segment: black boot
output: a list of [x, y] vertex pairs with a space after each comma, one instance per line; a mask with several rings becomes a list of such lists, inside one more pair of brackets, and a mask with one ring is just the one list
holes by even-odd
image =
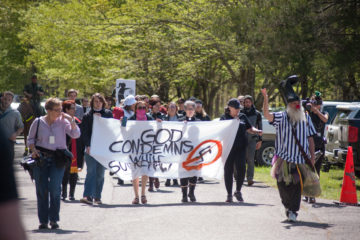
[[181, 187], [182, 191], [182, 200], [181, 200], [183, 203], [188, 202], [187, 194], [188, 190], [188, 187], [183, 186]]
[[171, 182], [171, 180], [170, 179], [166, 179], [165, 186], [170, 186]]
[[67, 185], [64, 186], [63, 184], [62, 189], [62, 200], [65, 200], [67, 196]]
[[76, 185], [70, 185], [69, 200], [74, 201], [75, 200], [74, 195]]
[[179, 180], [175, 179], [173, 181], [173, 186], [178, 186], [179, 184], [178, 185], [178, 181]]
[[153, 192], [154, 190], [153, 186], [154, 184], [154, 178], [150, 177], [149, 180], [149, 186], [148, 190], [149, 192]]
[[190, 185], [190, 188], [188, 196], [189, 197], [191, 202], [196, 202], [196, 199], [194, 194], [195, 186], [197, 185]]

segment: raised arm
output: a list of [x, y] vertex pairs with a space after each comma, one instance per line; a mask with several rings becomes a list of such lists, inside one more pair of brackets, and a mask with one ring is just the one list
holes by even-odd
[[268, 99], [268, 97], [266, 88], [262, 89], [261, 90], [261, 91], [263, 95], [264, 99], [263, 106], [263, 113], [265, 117], [269, 122], [273, 122], [274, 119], [274, 115], [269, 112]]

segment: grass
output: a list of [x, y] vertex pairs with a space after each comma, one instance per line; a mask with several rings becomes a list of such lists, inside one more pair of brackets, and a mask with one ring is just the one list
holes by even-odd
[[[321, 196], [319, 198], [334, 200], [339, 200], [340, 198], [342, 184], [344, 172], [344, 170], [336, 167], [332, 167], [329, 172], [325, 172], [321, 171], [320, 176], [320, 181], [322, 192]], [[276, 188], [276, 180], [271, 177], [270, 174], [271, 167], [255, 167], [255, 181], [259, 181], [264, 183], [269, 186]], [[360, 201], [360, 179], [356, 178], [355, 183], [356, 183], [357, 195], [358, 201]]]

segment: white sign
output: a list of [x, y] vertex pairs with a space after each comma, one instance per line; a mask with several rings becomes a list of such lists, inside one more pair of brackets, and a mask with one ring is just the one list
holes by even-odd
[[98, 162], [124, 180], [130, 180], [140, 176], [145, 175], [152, 177], [169, 178], [179, 178], [197, 176], [220, 179], [223, 177], [223, 172], [224, 164], [231, 150], [237, 131], [239, 124], [239, 120], [188, 122], [187, 123], [181, 122], [165, 121], [161, 122], [153, 121], [128, 121], [126, 127], [121, 127], [120, 121], [115, 119], [110, 119], [94, 116], [90, 153]]
[[124, 99], [129, 95], [134, 95], [135, 97], [136, 91], [136, 80], [118, 79], [116, 79], [116, 106], [120, 106], [119, 105], [122, 99]]

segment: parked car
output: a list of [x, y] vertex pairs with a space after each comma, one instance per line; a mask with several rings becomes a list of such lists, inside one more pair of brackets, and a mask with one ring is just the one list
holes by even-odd
[[337, 112], [332, 124], [328, 127], [327, 138], [328, 144], [326, 145], [325, 158], [329, 164], [338, 164], [343, 165], [346, 161], [347, 150], [348, 146], [352, 146], [353, 150], [355, 173], [360, 178], [360, 140], [359, 136], [360, 120], [360, 104], [352, 104], [348, 105], [337, 105]]

